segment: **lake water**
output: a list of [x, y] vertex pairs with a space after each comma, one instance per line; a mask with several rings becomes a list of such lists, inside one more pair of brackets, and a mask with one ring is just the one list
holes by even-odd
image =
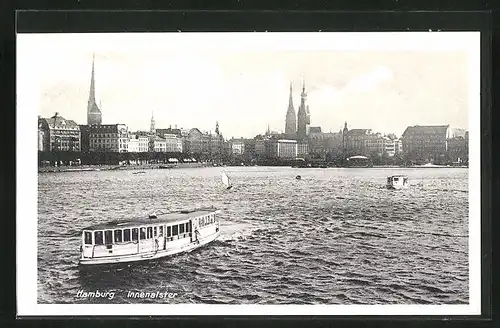
[[[38, 303], [209, 303], [238, 304], [468, 304], [468, 169], [458, 168], [392, 169], [301, 169], [281, 167], [224, 167], [235, 187], [228, 191], [221, 184], [221, 167], [192, 169], [146, 170], [144, 174], [135, 174], [131, 171], [102, 171], [38, 174]], [[79, 271], [80, 229], [96, 223], [188, 208], [212, 205], [221, 209], [221, 235], [218, 240], [193, 252], [153, 261], [105, 266], [93, 271]], [[395, 174], [407, 174], [411, 184], [410, 189], [395, 191], [385, 189], [386, 177]], [[175, 293], [171, 298], [129, 298], [128, 292]], [[82, 292], [114, 292], [113, 297], [86, 298]], [[300, 173], [302, 180], [294, 179]]]

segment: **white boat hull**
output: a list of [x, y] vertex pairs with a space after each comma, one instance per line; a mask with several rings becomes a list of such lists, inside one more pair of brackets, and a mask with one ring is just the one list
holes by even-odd
[[104, 264], [121, 263], [141, 261], [150, 260], [164, 257], [186, 252], [190, 252], [211, 242], [217, 239], [220, 234], [220, 230], [219, 230], [212, 234], [181, 246], [169, 249], [163, 250], [144, 252], [126, 255], [117, 255], [94, 257], [93, 258], [81, 257], [79, 263], [81, 265], [91, 265]]
[[400, 185], [402, 184], [396, 184], [392, 185], [386, 185], [387, 189], [391, 189], [395, 190], [406, 189], [408, 188], [408, 184]]

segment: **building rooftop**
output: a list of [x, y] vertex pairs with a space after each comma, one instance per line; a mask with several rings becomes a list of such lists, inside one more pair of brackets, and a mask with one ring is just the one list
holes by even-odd
[[424, 126], [414, 125], [416, 126], [411, 126], [407, 127], [403, 134], [403, 136], [407, 136], [417, 134], [446, 134], [449, 127], [449, 125]]
[[68, 120], [61, 116], [57, 115], [54, 116], [50, 118], [39, 118], [39, 124], [42, 123], [47, 124], [48, 128], [51, 129], [79, 129], [79, 125], [75, 122], [72, 120]]

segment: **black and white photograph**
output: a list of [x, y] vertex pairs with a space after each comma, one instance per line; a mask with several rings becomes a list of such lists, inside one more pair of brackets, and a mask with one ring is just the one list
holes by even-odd
[[23, 191], [17, 218], [17, 285], [19, 314], [39, 315], [156, 315], [270, 314], [279, 315], [481, 314], [480, 81], [480, 32], [426, 32], [188, 33], [34, 33], [17, 35], [17, 129], [18, 183]]

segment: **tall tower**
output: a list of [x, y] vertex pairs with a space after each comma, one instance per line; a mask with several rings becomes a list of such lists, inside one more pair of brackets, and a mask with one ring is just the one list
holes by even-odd
[[219, 125], [218, 121], [216, 121], [216, 125], [215, 132], [218, 136], [219, 134]]
[[289, 103], [287, 112], [286, 116], [285, 133], [286, 134], [288, 138], [294, 138], [296, 135], [297, 125], [296, 118], [296, 114], [293, 106], [292, 91], [292, 85], [290, 82], [290, 88]]
[[92, 66], [91, 77], [91, 81], [89, 95], [87, 113], [87, 125], [96, 124], [102, 124], [102, 114], [100, 109], [96, 102], [95, 95], [95, 76], [94, 65], [95, 57], [93, 54]]
[[157, 134], [156, 133], [155, 123], [154, 116], [154, 112], [152, 112], [150, 127], [150, 133], [153, 135]]
[[307, 105], [306, 108], [306, 135], [309, 135], [310, 131], [310, 116], [309, 105]]
[[306, 104], [307, 94], [305, 90], [305, 81], [303, 81], [303, 86], [301, 96], [301, 103], [298, 111], [297, 118], [297, 135], [298, 139], [305, 139], [307, 135], [307, 122], [308, 118]]
[[347, 122], [345, 122], [344, 128], [342, 132], [342, 143], [344, 159], [347, 158], [347, 148], [348, 139], [347, 141], [348, 135], [348, 133]]

